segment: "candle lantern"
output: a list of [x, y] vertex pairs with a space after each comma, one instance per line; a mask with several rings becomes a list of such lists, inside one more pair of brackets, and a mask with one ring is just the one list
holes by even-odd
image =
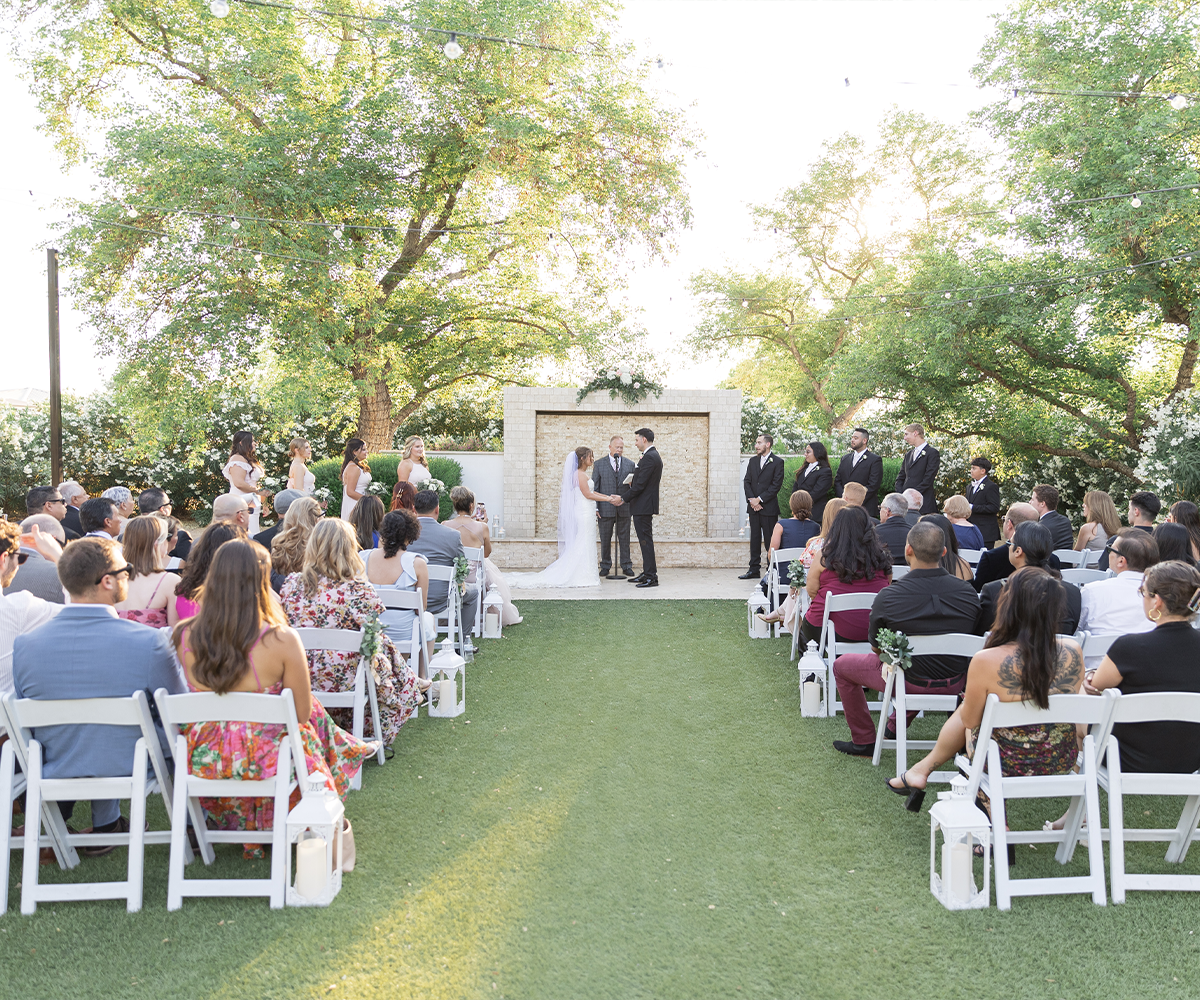
[[816, 641], [810, 640], [804, 653], [799, 662], [799, 683], [801, 699], [801, 717], [824, 717], [826, 713], [826, 665], [819, 655]]
[[[939, 793], [939, 801], [930, 808], [931, 828], [930, 880], [931, 893], [949, 910], [987, 908], [990, 902], [990, 865], [991, 827], [989, 817], [966, 796], [967, 779], [957, 774], [951, 781], [951, 791]], [[982, 845], [982, 889], [977, 889], [975, 877], [975, 845]], [[939, 856], [936, 841], [939, 828], [943, 839]]]
[[449, 718], [461, 715], [465, 710], [465, 660], [450, 648], [443, 648], [432, 657], [429, 664], [429, 676], [431, 684], [428, 694], [428, 716], [433, 717]]
[[[309, 775], [301, 800], [288, 814], [286, 825], [288, 845], [285, 873], [287, 884], [285, 898], [288, 906], [328, 906], [340, 890], [342, 877], [341, 865], [343, 842], [344, 808], [337, 794], [329, 789], [324, 775], [319, 772]], [[292, 881], [292, 845], [295, 845], [295, 882]]]
[[498, 591], [493, 589], [488, 591], [482, 601], [483, 611], [483, 638], [502, 638], [502, 622], [503, 600]]
[[750, 638], [769, 638], [771, 634], [771, 625], [758, 618], [758, 614], [769, 612], [768, 599], [757, 585], [747, 601], [748, 615], [748, 632]]

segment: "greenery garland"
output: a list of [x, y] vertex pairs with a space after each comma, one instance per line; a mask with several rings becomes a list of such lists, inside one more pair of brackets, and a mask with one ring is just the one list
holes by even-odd
[[597, 374], [579, 390], [576, 400], [577, 404], [581, 403], [588, 394], [597, 391], [608, 391], [611, 398], [615, 399], [619, 395], [627, 404], [634, 405], [640, 402], [649, 395], [662, 393], [664, 387], [647, 375], [626, 367], [618, 367]]

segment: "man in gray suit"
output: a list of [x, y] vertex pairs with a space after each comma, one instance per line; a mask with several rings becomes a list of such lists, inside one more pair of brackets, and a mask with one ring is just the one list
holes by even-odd
[[[114, 605], [127, 597], [129, 568], [117, 542], [86, 537], [69, 545], [58, 561], [58, 574], [72, 601], [55, 618], [15, 639], [13, 649], [13, 682], [17, 698], [48, 699], [127, 697], [140, 690], [182, 693], [187, 690], [167, 632], [118, 618]], [[131, 771], [134, 747], [141, 733], [137, 727], [79, 726], [41, 727], [33, 732], [43, 748], [43, 773], [46, 778], [128, 775]], [[118, 800], [92, 802], [93, 831], [97, 832], [128, 831], [128, 821], [120, 816]], [[113, 844], [80, 849], [85, 856], [99, 856], [115, 850]], [[64, 819], [69, 819], [74, 803], [59, 803]], [[165, 735], [159, 735], [166, 750]]]
[[[14, 578], [4, 589], [4, 595], [25, 591], [45, 601], [60, 604], [65, 604], [63, 590], [54, 564], [29, 544], [21, 543], [20, 554], [24, 557]], [[19, 525], [23, 537], [31, 534], [33, 525], [37, 525], [42, 534], [52, 537], [61, 545], [66, 544], [66, 535], [61, 523], [50, 514], [31, 514]]]
[[[408, 551], [421, 555], [432, 565], [453, 567], [457, 558], [465, 557], [461, 533], [437, 522], [438, 494], [432, 490], [418, 492], [413, 504], [420, 523], [421, 533], [419, 538], [408, 546]], [[448, 583], [441, 581], [430, 581], [427, 609], [431, 614], [440, 615], [446, 611], [448, 602]], [[474, 607], [478, 589], [477, 585], [468, 584], [463, 600], [463, 607]]]
[[[606, 579], [617, 579], [634, 576], [630, 550], [631, 510], [627, 502], [617, 505], [597, 500], [600, 542], [600, 577]], [[629, 496], [629, 487], [622, 482], [635, 471], [635, 464], [623, 456], [623, 438], [614, 435], [609, 444], [609, 456], [596, 462], [593, 468], [594, 488], [597, 493], [620, 496], [626, 502]], [[621, 573], [609, 574], [613, 565], [612, 550], [612, 537], [615, 527]]]

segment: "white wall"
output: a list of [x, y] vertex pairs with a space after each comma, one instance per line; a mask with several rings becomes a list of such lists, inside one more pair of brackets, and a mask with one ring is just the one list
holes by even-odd
[[427, 451], [427, 457], [442, 457], [452, 459], [460, 464], [463, 470], [462, 484], [474, 492], [477, 502], [485, 503], [489, 518], [499, 516], [503, 523], [504, 513], [504, 456], [502, 452], [467, 452]]

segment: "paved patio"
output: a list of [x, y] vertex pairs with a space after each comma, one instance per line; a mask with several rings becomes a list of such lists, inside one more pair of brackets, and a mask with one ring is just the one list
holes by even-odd
[[601, 581], [599, 587], [525, 590], [513, 588], [512, 594], [513, 602], [545, 600], [670, 600], [723, 599], [745, 601], [754, 586], [753, 581], [736, 579], [742, 570], [735, 568], [712, 569], [706, 568], [664, 569], [659, 572], [659, 587], [641, 589], [623, 579]]

